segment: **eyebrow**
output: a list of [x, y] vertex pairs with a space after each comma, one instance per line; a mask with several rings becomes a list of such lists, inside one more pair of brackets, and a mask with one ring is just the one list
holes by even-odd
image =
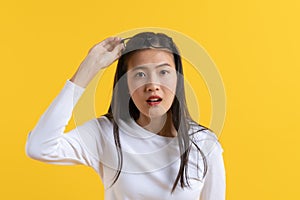
[[[142, 66], [137, 66], [132, 69], [132, 71], [137, 71], [135, 70], [143, 69], [147, 68], [147, 65], [140, 65]], [[167, 66], [171, 67], [172, 66], [168, 63], [164, 63], [160, 64], [154, 67], [156, 68], [163, 67], [163, 66]]]

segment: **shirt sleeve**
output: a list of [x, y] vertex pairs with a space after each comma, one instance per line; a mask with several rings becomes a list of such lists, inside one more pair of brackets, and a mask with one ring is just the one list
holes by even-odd
[[91, 120], [66, 133], [64, 131], [72, 115], [73, 109], [82, 95], [85, 89], [68, 80], [67, 81], [62, 90], [43, 114], [34, 128], [29, 134], [26, 142], [25, 151], [28, 156], [33, 159], [52, 164], [65, 165], [70, 165], [81, 164], [97, 168], [99, 161], [98, 157], [101, 150], [96, 153], [91, 151], [88, 147], [90, 145], [85, 142], [91, 142], [90, 146], [94, 149], [98, 138], [95, 138], [97, 134], [97, 124], [96, 120]]
[[225, 169], [223, 159], [223, 150], [219, 142], [217, 142], [212, 152], [208, 157], [208, 169], [204, 183], [204, 185], [201, 193], [200, 200], [225, 200], [226, 181], [225, 174]]

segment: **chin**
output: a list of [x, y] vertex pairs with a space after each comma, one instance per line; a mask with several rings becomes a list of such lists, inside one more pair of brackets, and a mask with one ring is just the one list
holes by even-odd
[[165, 109], [161, 109], [162, 108], [158, 109], [151, 109], [147, 111], [149, 112], [143, 112], [143, 116], [144, 115], [149, 118], [157, 118], [165, 116], [167, 114], [167, 110]]

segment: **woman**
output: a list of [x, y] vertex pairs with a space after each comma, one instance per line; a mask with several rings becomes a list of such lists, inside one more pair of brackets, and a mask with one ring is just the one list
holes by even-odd
[[[207, 128], [198, 124], [192, 120], [187, 109], [185, 98], [183, 72], [181, 60], [178, 49], [172, 39], [163, 33], [143, 32], [131, 38], [124, 39], [113, 37], [107, 39], [95, 45], [90, 51], [72, 78], [67, 81], [63, 89], [40, 119], [38, 123], [29, 135], [26, 146], [27, 156], [47, 163], [67, 165], [82, 164], [92, 167], [102, 179], [105, 189], [105, 200], [138, 199], [182, 199], [221, 200], [225, 199], [225, 173], [222, 155], [223, 150], [215, 135]], [[118, 58], [118, 63], [115, 75], [113, 95], [110, 107], [106, 115], [91, 120], [64, 135], [64, 129], [71, 117], [73, 109], [85, 89], [99, 70], [108, 66], [112, 63]]]

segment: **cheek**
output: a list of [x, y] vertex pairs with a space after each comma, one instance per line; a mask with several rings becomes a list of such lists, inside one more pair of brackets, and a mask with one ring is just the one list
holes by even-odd
[[130, 96], [138, 96], [138, 93], [140, 93], [142, 89], [141, 84], [137, 84], [136, 82], [132, 81], [128, 81], [128, 88]]
[[174, 88], [167, 88], [165, 87], [163, 88], [164, 92], [164, 99], [168, 101], [168, 102], [170, 101], [172, 102], [176, 94], [176, 88], [172, 87]]
[[170, 94], [175, 95], [176, 91], [177, 83], [177, 77], [175, 76], [164, 80], [161, 84], [163, 86], [164, 90]]
[[134, 89], [130, 90], [129, 88], [129, 92], [131, 97], [133, 101], [136, 105], [140, 104], [143, 100], [143, 90], [140, 86], [140, 88], [136, 88], [133, 90]]

